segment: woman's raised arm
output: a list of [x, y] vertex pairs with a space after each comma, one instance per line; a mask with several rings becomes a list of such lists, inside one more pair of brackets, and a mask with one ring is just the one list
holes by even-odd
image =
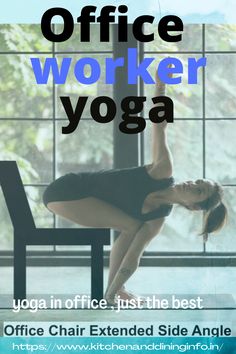
[[[161, 123], [152, 123], [152, 164], [148, 172], [155, 178], [163, 178], [168, 177], [172, 175], [172, 156], [168, 145], [167, 136], [166, 129], [167, 131], [167, 122], [165, 121]], [[161, 82], [156, 75], [156, 81], [155, 96], [161, 96], [165, 95], [165, 84]], [[158, 103], [157, 105], [162, 105], [162, 103]]]

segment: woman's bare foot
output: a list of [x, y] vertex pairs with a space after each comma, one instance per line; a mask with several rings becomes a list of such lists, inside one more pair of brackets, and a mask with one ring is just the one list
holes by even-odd
[[109, 294], [111, 293], [106, 292], [104, 296], [104, 298], [106, 301], [108, 306], [117, 306], [117, 296], [115, 295]]
[[112, 296], [106, 292], [105, 297], [108, 306], [112, 306], [116, 307], [118, 304], [119, 301], [119, 306], [122, 307], [122, 301], [123, 299], [124, 303], [123, 305], [128, 306], [126, 305], [132, 302], [132, 304], [136, 303], [138, 307], [140, 304], [144, 304], [146, 300], [144, 297], [141, 297], [130, 292], [123, 288], [119, 290], [115, 296]]
[[145, 302], [145, 298], [143, 297], [141, 297], [132, 293], [128, 291], [124, 288], [120, 289], [117, 293], [117, 297], [118, 295], [121, 300], [127, 300], [127, 301], [131, 300], [135, 300], [137, 301], [141, 299], [141, 303], [144, 303]]

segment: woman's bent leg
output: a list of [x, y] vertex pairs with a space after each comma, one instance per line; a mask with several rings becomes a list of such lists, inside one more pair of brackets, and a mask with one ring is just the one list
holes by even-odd
[[126, 232], [130, 233], [138, 229], [140, 225], [140, 221], [133, 218], [121, 210], [99, 199], [90, 197], [77, 200], [65, 201], [49, 202], [47, 206], [49, 210], [56, 214], [83, 226], [103, 228], [112, 228], [118, 230], [122, 232]]
[[105, 228], [107, 227], [122, 231], [112, 247], [110, 257], [110, 261], [108, 287], [111, 284], [118, 270], [125, 255], [142, 223], [140, 221], [133, 218], [128, 215], [121, 210], [101, 200], [94, 198], [86, 198], [78, 200], [71, 201], [51, 202], [46, 206], [54, 213], [79, 224], [90, 227], [94, 227]]
[[112, 248], [110, 255], [109, 273], [108, 284], [108, 288], [111, 283], [112, 283], [113, 279], [116, 274], [117, 270], [118, 270], [123, 259], [136, 234], [136, 231], [132, 232], [134, 233], [121, 232], [117, 239], [115, 241]]
[[117, 292], [126, 281], [128, 280], [138, 267], [140, 259], [146, 246], [151, 240], [160, 230], [163, 223], [163, 219], [159, 219], [156, 223], [155, 228], [152, 228], [151, 224], [147, 223], [143, 224], [135, 236], [121, 263], [121, 264], [114, 277], [112, 282], [108, 288], [105, 295], [108, 301], [112, 303]]

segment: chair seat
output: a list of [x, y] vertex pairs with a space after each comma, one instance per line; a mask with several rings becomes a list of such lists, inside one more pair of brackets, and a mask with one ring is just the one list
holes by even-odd
[[110, 245], [110, 229], [80, 228], [82, 229], [74, 228], [76, 229], [59, 228], [55, 229], [43, 228], [35, 228], [37, 229], [25, 230], [24, 229], [25, 241], [28, 245], [91, 245]]

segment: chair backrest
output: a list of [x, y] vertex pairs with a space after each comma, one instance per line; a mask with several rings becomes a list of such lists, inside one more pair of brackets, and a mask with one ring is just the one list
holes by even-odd
[[10, 216], [13, 226], [16, 231], [20, 229], [30, 229], [35, 228], [34, 220], [29, 205], [24, 188], [19, 171], [17, 166], [16, 161], [0, 161], [0, 182]]

